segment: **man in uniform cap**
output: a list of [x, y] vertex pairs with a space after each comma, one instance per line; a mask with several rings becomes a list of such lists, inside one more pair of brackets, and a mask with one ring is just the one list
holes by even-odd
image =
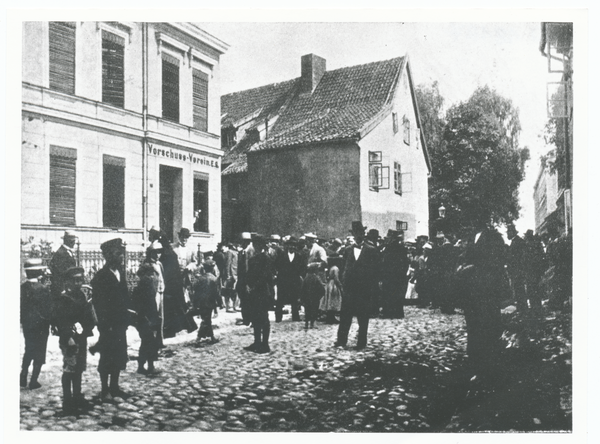
[[66, 270], [77, 265], [74, 248], [78, 238], [75, 232], [70, 230], [64, 231], [63, 239], [63, 243], [54, 254], [49, 264], [52, 275], [52, 281], [51, 290], [53, 298], [61, 294], [64, 288], [64, 277], [63, 275]]
[[20, 319], [25, 340], [25, 347], [20, 376], [20, 387], [27, 387], [28, 366], [33, 362], [33, 368], [29, 388], [34, 389], [41, 387], [38, 381], [41, 368], [45, 361], [51, 313], [51, 306], [50, 293], [48, 287], [39, 282], [46, 270], [41, 259], [37, 258], [27, 259], [24, 265], [27, 281], [22, 284], [20, 290]]
[[124, 253], [123, 242], [119, 237], [103, 243], [101, 249], [106, 262], [103, 268], [97, 272], [91, 282], [93, 290], [93, 303], [98, 319], [98, 329], [100, 336], [98, 341], [100, 356], [98, 367], [101, 380], [101, 398], [108, 399], [115, 397], [127, 397], [127, 394], [122, 391], [119, 386], [120, 371], [125, 370], [128, 359], [126, 332], [130, 322], [128, 310], [130, 304], [126, 276], [124, 268]]
[[377, 266], [379, 262], [379, 253], [376, 248], [365, 242], [365, 228], [360, 221], [352, 223], [352, 232], [356, 243], [345, 251], [344, 260], [345, 264], [342, 280], [344, 291], [342, 302], [340, 321], [335, 346], [346, 346], [353, 317], [357, 317], [359, 327], [357, 349], [366, 348], [369, 317], [372, 310], [373, 298], [378, 284], [377, 271]]

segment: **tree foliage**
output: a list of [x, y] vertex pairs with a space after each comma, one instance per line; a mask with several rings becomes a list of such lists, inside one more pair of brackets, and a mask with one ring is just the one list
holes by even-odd
[[425, 135], [432, 163], [432, 178], [430, 182], [430, 214], [437, 214], [436, 208], [442, 204], [447, 208], [447, 215], [454, 231], [459, 232], [468, 227], [476, 226], [483, 222], [505, 223], [517, 219], [519, 215], [518, 187], [524, 176], [524, 164], [529, 158], [529, 150], [519, 146], [520, 125], [518, 111], [511, 102], [486, 86], [478, 88], [467, 101], [451, 106], [442, 118], [443, 100], [435, 83], [430, 87], [419, 86], [417, 94]]

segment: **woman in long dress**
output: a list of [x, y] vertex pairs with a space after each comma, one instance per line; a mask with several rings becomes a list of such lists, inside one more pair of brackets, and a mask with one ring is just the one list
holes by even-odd
[[334, 324], [338, 323], [335, 315], [340, 312], [341, 308], [342, 293], [342, 285], [339, 278], [339, 268], [335, 265], [330, 268], [328, 275], [328, 280], [327, 280], [325, 296], [321, 299], [320, 310], [326, 313], [326, 318], [325, 322], [328, 324]]

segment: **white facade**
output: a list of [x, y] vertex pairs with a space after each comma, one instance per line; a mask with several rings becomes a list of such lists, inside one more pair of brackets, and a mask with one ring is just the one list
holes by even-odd
[[[381, 237], [385, 236], [388, 229], [397, 229], [396, 221], [406, 222], [405, 238], [410, 239], [420, 235], [429, 236], [428, 182], [429, 171], [421, 140], [421, 136], [413, 98], [411, 92], [408, 71], [405, 66], [402, 71], [391, 109], [384, 112], [382, 120], [371, 130], [360, 142], [360, 163], [361, 167], [360, 186], [362, 221], [365, 226], [379, 230]], [[382, 175], [386, 175], [389, 167], [389, 179], [383, 179], [384, 186], [376, 190], [370, 186], [369, 175], [369, 153], [381, 153]], [[402, 180], [401, 193], [395, 191], [394, 170], [395, 163], [400, 164]], [[406, 144], [404, 134], [404, 121], [408, 121], [410, 135]], [[394, 131], [393, 118], [397, 119], [397, 132]]]
[[[49, 22], [27, 22], [23, 24], [22, 94], [22, 185], [21, 208], [22, 239], [34, 238], [53, 242], [54, 249], [59, 246], [65, 228], [78, 232], [82, 249], [97, 249], [102, 242], [113, 237], [122, 237], [133, 249], [143, 249], [149, 227], [167, 221], [167, 234], [176, 240], [175, 233], [183, 226], [193, 231], [191, 244], [202, 244], [202, 250], [213, 249], [221, 238], [221, 190], [220, 167], [222, 154], [220, 140], [219, 59], [228, 46], [191, 24], [179, 23], [75, 22], [75, 73], [74, 95], [50, 89]], [[76, 154], [74, 224], [58, 224], [51, 221], [50, 156], [58, 149], [67, 149]], [[123, 108], [103, 102], [103, 33], [109, 33], [123, 40]], [[121, 226], [104, 226], [103, 219], [106, 198], [103, 168], [106, 156], [117, 159], [124, 169], [124, 220]], [[161, 60], [165, 54], [179, 62], [179, 117], [174, 122], [163, 118], [163, 84]], [[203, 72], [208, 78], [206, 131], [193, 128], [192, 69]], [[194, 231], [194, 178], [208, 182], [208, 229]], [[170, 177], [168, 194], [161, 188], [161, 173]], [[145, 92], [147, 97], [147, 113], [144, 114]]]

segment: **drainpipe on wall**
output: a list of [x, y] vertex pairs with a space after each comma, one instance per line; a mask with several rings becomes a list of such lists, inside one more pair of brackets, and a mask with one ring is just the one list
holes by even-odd
[[142, 190], [142, 227], [143, 231], [142, 236], [145, 248], [147, 239], [148, 203], [148, 157], [147, 155], [148, 141], [147, 135], [148, 131], [147, 119], [148, 111], [148, 22], [142, 22], [142, 49], [143, 97], [142, 122], [143, 126], [142, 150], [142, 179], [143, 183]]

